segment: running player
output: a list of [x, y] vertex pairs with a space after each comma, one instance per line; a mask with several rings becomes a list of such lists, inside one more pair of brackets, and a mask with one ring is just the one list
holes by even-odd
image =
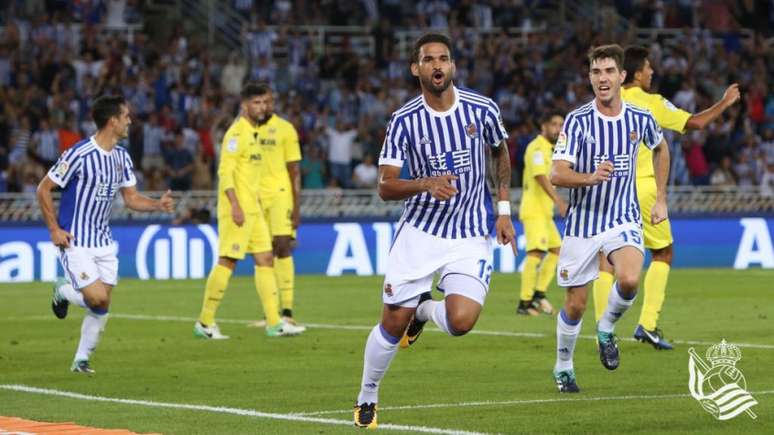
[[[59, 249], [59, 257], [67, 278], [59, 278], [54, 285], [52, 309], [57, 318], [65, 319], [70, 302], [86, 309], [86, 314], [82, 323], [80, 340], [71, 368], [73, 372], [94, 373], [90, 363], [90, 357], [97, 346], [107, 321], [112, 290], [118, 283], [118, 247], [113, 241], [109, 222], [114, 197], [120, 190], [126, 207], [138, 211], [162, 211], [170, 213], [174, 208], [171, 192], [167, 191], [159, 200], [152, 199], [139, 193], [136, 188], [136, 180], [130, 155], [118, 142], [127, 138], [131, 119], [127, 102], [122, 96], [102, 96], [93, 101], [92, 114], [97, 130], [95, 135], [79, 142], [63, 153], [37, 187], [37, 197], [44, 221], [49, 229], [52, 241]], [[53, 209], [52, 190], [58, 187], [63, 189], [58, 213]]]

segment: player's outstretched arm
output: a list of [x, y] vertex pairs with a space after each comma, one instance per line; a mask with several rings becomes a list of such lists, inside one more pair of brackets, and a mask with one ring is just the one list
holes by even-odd
[[174, 201], [170, 190], [166, 191], [159, 200], [153, 199], [138, 192], [134, 186], [121, 188], [121, 192], [125, 205], [129, 208], [136, 211], [161, 211], [169, 213], [174, 212]]
[[668, 144], [662, 139], [658, 146], [653, 149], [653, 163], [657, 189], [656, 202], [651, 211], [651, 223], [655, 225], [667, 219], [667, 193], [666, 189], [670, 165], [670, 157]]
[[699, 130], [703, 129], [722, 114], [727, 109], [737, 102], [741, 96], [738, 84], [734, 83], [727, 88], [722, 98], [711, 107], [697, 114], [693, 114], [688, 120], [685, 125], [686, 129], [695, 129]]
[[570, 188], [575, 188], [586, 187], [596, 185], [609, 180], [614, 170], [614, 164], [610, 161], [603, 161], [597, 167], [594, 173], [580, 173], [574, 170], [571, 162], [566, 160], [554, 160], [552, 168], [550, 181], [553, 185]]
[[402, 200], [424, 192], [429, 192], [435, 199], [442, 200], [448, 200], [459, 192], [454, 183], [458, 177], [453, 175], [445, 175], [433, 177], [428, 177], [411, 180], [400, 179], [401, 168], [397, 166], [385, 165], [379, 165], [379, 180], [377, 188], [380, 197], [385, 201], [394, 200]]
[[70, 243], [74, 238], [74, 236], [61, 228], [58, 224], [55, 214], [51, 191], [58, 186], [46, 175], [42, 179], [37, 188], [36, 195], [44, 221], [50, 232], [51, 239], [55, 246], [62, 248], [68, 248]]
[[498, 206], [498, 215], [495, 225], [498, 243], [503, 245], [510, 244], [514, 253], [517, 254], [517, 250], [515, 238], [515, 228], [514, 230], [511, 214], [509, 186], [510, 188], [511, 170], [509, 151], [507, 144], [503, 141], [496, 147], [492, 147], [492, 153], [494, 168], [494, 179], [497, 190]]

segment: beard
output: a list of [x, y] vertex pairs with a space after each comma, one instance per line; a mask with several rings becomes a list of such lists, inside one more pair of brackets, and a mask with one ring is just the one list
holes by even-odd
[[448, 74], [444, 74], [444, 78], [443, 82], [439, 85], [434, 84], [433, 81], [432, 75], [428, 77], [421, 77], [420, 80], [423, 89], [428, 91], [437, 96], [444, 92], [447, 88], [448, 89], [452, 81], [452, 77]]

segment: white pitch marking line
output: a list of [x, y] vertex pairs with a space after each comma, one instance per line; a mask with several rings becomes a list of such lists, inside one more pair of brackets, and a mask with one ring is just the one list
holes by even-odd
[[[512, 400], [504, 401], [486, 401], [470, 402], [448, 403], [425, 404], [379, 407], [380, 411], [410, 410], [436, 408], [453, 408], [472, 407], [520, 405], [566, 402], [584, 402], [605, 401], [628, 400], [653, 399], [660, 399], [683, 398], [691, 397], [690, 394], [666, 394], [662, 395], [638, 395], [573, 398], [539, 399]], [[293, 414], [296, 415], [309, 416], [344, 413], [340, 410], [328, 410]], [[774, 394], [774, 390], [765, 390], [767, 391], [750, 392], [751, 396], [760, 395]]]
[[[170, 316], [161, 316], [130, 314], [113, 313], [110, 317], [131, 320], [171, 321], [194, 322], [198, 319], [192, 317]], [[536, 338], [554, 337], [554, 334], [526, 332], [491, 331], [474, 329], [470, 334], [497, 336]], [[304, 325], [311, 328], [325, 329], [356, 330], [369, 331], [374, 327], [372, 326], [304, 323]], [[774, 345], [768, 344], [746, 343], [738, 343], [734, 342], [734, 344], [740, 347], [766, 349], [774, 349]], [[714, 342], [687, 340], [673, 340], [672, 342], [678, 344], [703, 345], [713, 345], [718, 343]], [[249, 324], [255, 320], [222, 319], [218, 319], [217, 323], [244, 324]], [[587, 335], [581, 335], [580, 338], [592, 340], [596, 340], [597, 336]], [[630, 337], [618, 337], [618, 340], [625, 341], [635, 342], [636, 340]], [[438, 329], [433, 327], [429, 327], [424, 330], [435, 332], [443, 332]]]
[[[307, 416], [295, 414], [270, 413], [249, 409], [179, 403], [173, 403], [117, 398], [89, 395], [72, 392], [12, 384], [0, 384], [0, 389], [26, 393], [39, 394], [50, 396], [56, 396], [89, 401], [115, 403], [127, 405], [134, 405], [155, 408], [167, 408], [200, 411], [279, 420], [347, 426], [353, 426], [352, 421]], [[448, 435], [486, 435], [482, 433], [459, 430], [407, 425], [389, 424], [379, 424], [379, 429], [384, 429]]]

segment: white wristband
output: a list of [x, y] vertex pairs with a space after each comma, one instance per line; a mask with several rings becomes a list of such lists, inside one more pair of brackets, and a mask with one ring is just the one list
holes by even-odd
[[511, 208], [510, 201], [498, 201], [497, 203], [498, 215], [503, 216], [511, 216]]

